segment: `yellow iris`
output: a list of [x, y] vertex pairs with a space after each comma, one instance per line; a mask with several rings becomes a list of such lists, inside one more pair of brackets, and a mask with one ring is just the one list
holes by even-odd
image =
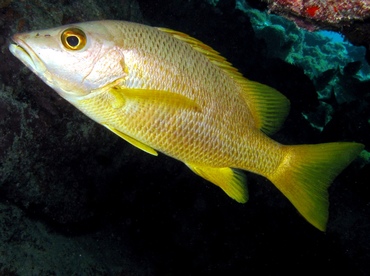
[[61, 39], [62, 43], [66, 49], [71, 50], [79, 50], [83, 49], [86, 44], [87, 39], [85, 34], [82, 30], [75, 28], [69, 28], [62, 32]]

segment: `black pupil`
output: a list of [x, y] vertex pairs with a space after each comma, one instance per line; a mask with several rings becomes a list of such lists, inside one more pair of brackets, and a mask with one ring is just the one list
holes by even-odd
[[79, 40], [77, 36], [70, 36], [66, 38], [66, 39], [68, 43], [71, 47], [75, 47], [79, 44]]

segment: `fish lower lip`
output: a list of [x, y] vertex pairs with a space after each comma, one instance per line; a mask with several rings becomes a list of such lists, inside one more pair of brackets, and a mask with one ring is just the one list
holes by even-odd
[[12, 37], [13, 43], [10, 44], [9, 47], [10, 52], [22, 62], [30, 69], [38, 75], [41, 73], [39, 72], [43, 72], [45, 71], [45, 67], [44, 65], [39, 58], [27, 44], [20, 38], [16, 35]]
[[12, 44], [16, 47], [17, 47], [17, 50], [19, 50], [23, 52], [25, 54], [31, 59], [32, 59], [30, 55], [26, 50], [25, 48], [20, 45], [16, 43]]
[[25, 48], [15, 41], [13, 42], [16, 42], [9, 45], [9, 49], [12, 54], [19, 59], [28, 67], [34, 68], [35, 67], [32, 56], [29, 53]]

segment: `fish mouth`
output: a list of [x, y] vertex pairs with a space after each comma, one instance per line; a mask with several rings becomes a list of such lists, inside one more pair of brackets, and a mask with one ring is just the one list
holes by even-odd
[[38, 56], [32, 49], [21, 37], [22, 34], [17, 34], [12, 37], [13, 44], [12, 42], [9, 46], [9, 48], [10, 52], [29, 68], [32, 71], [37, 75], [42, 76], [47, 70], [44, 64]]

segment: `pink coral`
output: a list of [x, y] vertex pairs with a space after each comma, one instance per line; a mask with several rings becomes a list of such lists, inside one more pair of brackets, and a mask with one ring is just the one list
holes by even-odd
[[294, 21], [299, 25], [305, 27], [311, 26], [311, 28], [318, 28], [315, 23], [334, 24], [338, 24], [345, 25], [354, 20], [362, 20], [370, 17], [370, 0], [267, 0], [269, 9], [271, 11], [282, 15]]

